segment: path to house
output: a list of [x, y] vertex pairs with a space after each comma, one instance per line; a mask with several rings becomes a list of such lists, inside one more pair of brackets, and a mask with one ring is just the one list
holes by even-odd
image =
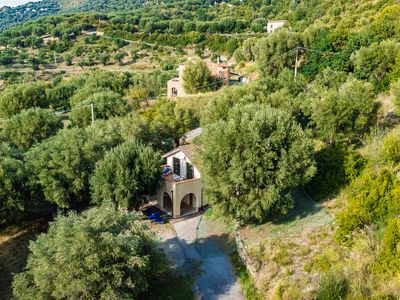
[[244, 299], [241, 293], [240, 285], [235, 275], [228, 256], [225, 251], [222, 251], [218, 239], [213, 236], [209, 236], [202, 234], [202, 238], [196, 242], [196, 229], [201, 219], [201, 225], [206, 226], [207, 220], [199, 216], [178, 222], [173, 225], [176, 232], [176, 236], [171, 233], [162, 236], [162, 245], [164, 250], [175, 267], [184, 269], [194, 261], [200, 262], [200, 274], [197, 276], [194, 288], [200, 299], [208, 300], [221, 299], [231, 300]]

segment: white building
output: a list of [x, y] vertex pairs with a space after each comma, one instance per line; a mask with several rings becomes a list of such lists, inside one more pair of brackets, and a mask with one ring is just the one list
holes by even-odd
[[165, 168], [171, 169], [171, 171], [163, 175], [163, 180], [157, 194], [157, 206], [167, 213], [171, 214], [174, 218], [193, 213], [198, 212], [200, 208], [206, 205], [207, 203], [203, 198], [203, 186], [200, 172], [193, 164], [193, 159], [195, 147], [194, 145], [182, 145], [162, 156], [166, 160], [166, 164]]
[[288, 21], [286, 20], [269, 20], [267, 24], [267, 31], [268, 33], [272, 33], [279, 28], [280, 28], [288, 24]]

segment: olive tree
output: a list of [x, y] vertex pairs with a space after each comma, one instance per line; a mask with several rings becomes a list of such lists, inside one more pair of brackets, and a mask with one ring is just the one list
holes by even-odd
[[211, 73], [207, 66], [205, 62], [200, 59], [192, 62], [190, 62], [186, 65], [183, 74], [183, 79], [184, 83], [183, 83], [185, 91], [189, 93], [195, 93], [207, 91], [211, 90], [212, 88], [210, 84], [212, 83], [212, 78]]
[[294, 119], [290, 114], [285, 111], [260, 104], [250, 104], [245, 106], [237, 105], [231, 111], [227, 120], [221, 120], [206, 127], [201, 137], [201, 145], [198, 157], [204, 181], [206, 195], [210, 203], [227, 214], [246, 220], [256, 220], [261, 221], [274, 212], [284, 212], [292, 205], [291, 190], [308, 181], [313, 175], [315, 171], [314, 161], [312, 157], [313, 149], [313, 144], [308, 135]]
[[80, 205], [89, 203], [90, 199], [89, 178], [95, 167], [96, 162], [102, 158], [105, 152], [115, 146], [120, 140], [119, 134], [114, 133], [112, 128], [108, 130], [92, 127], [85, 130], [77, 128], [60, 130], [58, 134], [32, 147], [26, 154], [27, 167], [32, 174], [31, 180], [33, 185], [38, 185], [43, 192], [45, 199], [63, 208], [76, 208]]
[[156, 190], [158, 181], [160, 177], [160, 167], [162, 163], [161, 155], [153, 150], [150, 146], [146, 146], [136, 141], [131, 140], [124, 143], [106, 153], [104, 158], [97, 163], [93, 176], [91, 178], [92, 202], [98, 204], [105, 202], [110, 203], [116, 207], [129, 208], [138, 208], [144, 201], [143, 194], [154, 194]]
[[0, 95], [0, 117], [8, 118], [24, 109], [35, 107], [46, 107], [48, 104], [45, 90], [46, 86], [42, 83], [27, 83], [29, 84], [14, 85], [8, 86]]
[[4, 143], [0, 143], [0, 226], [19, 219], [24, 213], [26, 207], [25, 203], [27, 194], [27, 188], [26, 183], [28, 179], [27, 171], [23, 162], [23, 157], [21, 153]]
[[148, 291], [153, 283], [166, 269], [165, 259], [157, 245], [154, 233], [139, 218], [138, 214], [128, 214], [106, 207], [90, 209], [80, 215], [71, 212], [68, 216], [60, 216], [51, 224], [47, 233], [39, 236], [36, 241], [29, 243], [30, 252], [25, 270], [14, 276], [13, 285], [13, 291], [15, 299], [134, 299], [139, 298]]
[[55, 134], [60, 129], [64, 126], [60, 117], [53, 114], [49, 110], [38, 108], [32, 108], [30, 109], [21, 111], [20, 113], [13, 116], [5, 123], [1, 135], [5, 140], [13, 145], [17, 146], [20, 150], [25, 151], [35, 144]]

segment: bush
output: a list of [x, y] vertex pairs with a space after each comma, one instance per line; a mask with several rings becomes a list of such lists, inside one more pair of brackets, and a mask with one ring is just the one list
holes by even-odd
[[382, 249], [378, 256], [378, 264], [376, 265], [377, 269], [389, 273], [394, 276], [400, 272], [400, 255], [399, 251], [400, 247], [400, 218], [390, 219], [384, 235]]
[[333, 196], [344, 186], [359, 175], [366, 161], [355, 151], [340, 144], [334, 144], [324, 148], [315, 154], [315, 158], [317, 166], [317, 172], [315, 176], [305, 187], [307, 192], [311, 195], [313, 199], [319, 201], [327, 199], [329, 197]]
[[400, 182], [388, 169], [379, 170], [377, 174], [372, 168], [368, 168], [363, 172], [362, 176], [353, 183], [351, 187], [352, 192], [349, 198], [349, 206], [337, 217], [338, 227], [336, 234], [339, 241], [345, 241], [349, 239], [349, 235], [355, 230], [372, 223], [385, 222], [391, 217], [400, 213]]
[[104, 207], [91, 209], [81, 214], [71, 213], [67, 216], [60, 216], [51, 224], [47, 234], [41, 234], [36, 241], [30, 243], [30, 253], [25, 271], [14, 276], [13, 287], [14, 296], [19, 299], [139, 299], [141, 294], [146, 293], [150, 287], [166, 269], [164, 256], [157, 246], [155, 236], [145, 224], [139, 220], [140, 216], [135, 214], [128, 214], [109, 208]]
[[329, 300], [344, 299], [347, 293], [348, 289], [348, 284], [346, 279], [336, 274], [332, 273], [327, 273], [322, 276], [319, 282], [319, 286], [316, 292], [316, 300]]
[[392, 83], [391, 88], [394, 99], [394, 103], [396, 108], [397, 113], [400, 115], [400, 80], [399, 80], [396, 82]]
[[387, 162], [391, 163], [398, 164], [400, 163], [400, 130], [398, 129], [390, 133], [384, 138], [381, 151], [381, 155], [383, 159]]

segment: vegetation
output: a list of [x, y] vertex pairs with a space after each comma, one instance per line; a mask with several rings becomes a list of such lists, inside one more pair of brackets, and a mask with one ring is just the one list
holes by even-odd
[[[400, 132], [398, 127], [400, 100], [400, 7], [395, 0], [371, 1], [232, 1], [222, 2], [195, 0], [160, 2], [127, 1], [45, 0], [14, 8], [2, 8], [0, 15], [0, 226], [12, 225], [59, 209], [59, 216], [48, 232], [32, 244], [27, 269], [14, 278], [15, 298], [163, 298], [151, 284], [162, 275], [159, 286], [178, 299], [194, 298], [190, 288], [193, 278], [182, 278], [171, 271], [160, 274], [152, 270], [149, 256], [131, 254], [149, 244], [152, 255], [157, 253], [152, 235], [130, 210], [139, 210], [149, 194], [155, 194], [159, 177], [160, 153], [176, 148], [183, 133], [200, 126], [205, 128], [198, 144], [195, 162], [204, 180], [205, 195], [217, 213], [240, 221], [257, 277], [251, 281], [242, 271], [241, 276], [248, 296], [272, 299], [395, 299], [399, 298], [399, 198]], [[212, 77], [205, 63], [226, 57], [233, 71], [252, 80], [248, 83], [229, 86], [217, 91], [218, 80]], [[173, 101], [163, 98], [168, 80], [176, 76], [176, 67], [189, 59], [184, 74], [185, 89], [190, 93], [210, 92]], [[290, 23], [271, 34], [265, 34], [267, 20], [284, 19]], [[174, 281], [187, 285], [180, 296], [173, 294]], [[68, 260], [72, 268], [59, 268]], [[128, 214], [121, 214], [119, 208], [128, 208]], [[303, 191], [322, 204], [314, 203]]]
[[212, 82], [212, 78], [211, 73], [206, 64], [201, 60], [196, 60], [198, 61], [188, 63], [185, 67], [183, 75], [184, 85], [185, 92], [193, 94], [210, 90], [214, 88], [211, 86]]
[[63, 124], [60, 116], [53, 115], [51, 110], [36, 108], [32, 108], [30, 109], [21, 111], [20, 113], [12, 116], [4, 125], [2, 133], [3, 139], [7, 142], [23, 151], [26, 151], [34, 145], [55, 134], [58, 130], [62, 128]]
[[153, 193], [161, 175], [160, 170], [161, 161], [159, 153], [154, 151], [151, 147], [143, 145], [136, 141], [127, 141], [108, 152], [102, 160], [97, 163], [96, 168], [90, 181], [92, 192], [92, 202], [97, 204], [102, 203], [112, 204], [119, 208], [133, 208], [137, 209], [145, 202], [143, 198], [144, 194], [149, 194]]
[[58, 217], [56, 221], [50, 224], [48, 233], [40, 235], [36, 241], [31, 243], [29, 247], [31, 252], [29, 256], [26, 269], [15, 276], [13, 284], [14, 296], [19, 299], [46, 298], [79, 298], [83, 297], [92, 298], [134, 298], [146, 293], [166, 268], [164, 257], [157, 247], [154, 235], [139, 219], [137, 214], [128, 214], [108, 208], [102, 207], [88, 210], [80, 216], [74, 213]]
[[227, 121], [221, 121], [211, 125], [206, 128], [201, 140], [204, 150], [201, 154], [200, 158], [206, 191], [209, 202], [231, 216], [248, 220], [255, 219], [261, 222], [266, 216], [279, 212], [284, 212], [293, 204], [289, 191], [308, 181], [314, 174], [315, 170], [312, 155], [312, 143], [306, 132], [285, 112], [268, 106], [248, 105], [234, 107], [231, 111]]

